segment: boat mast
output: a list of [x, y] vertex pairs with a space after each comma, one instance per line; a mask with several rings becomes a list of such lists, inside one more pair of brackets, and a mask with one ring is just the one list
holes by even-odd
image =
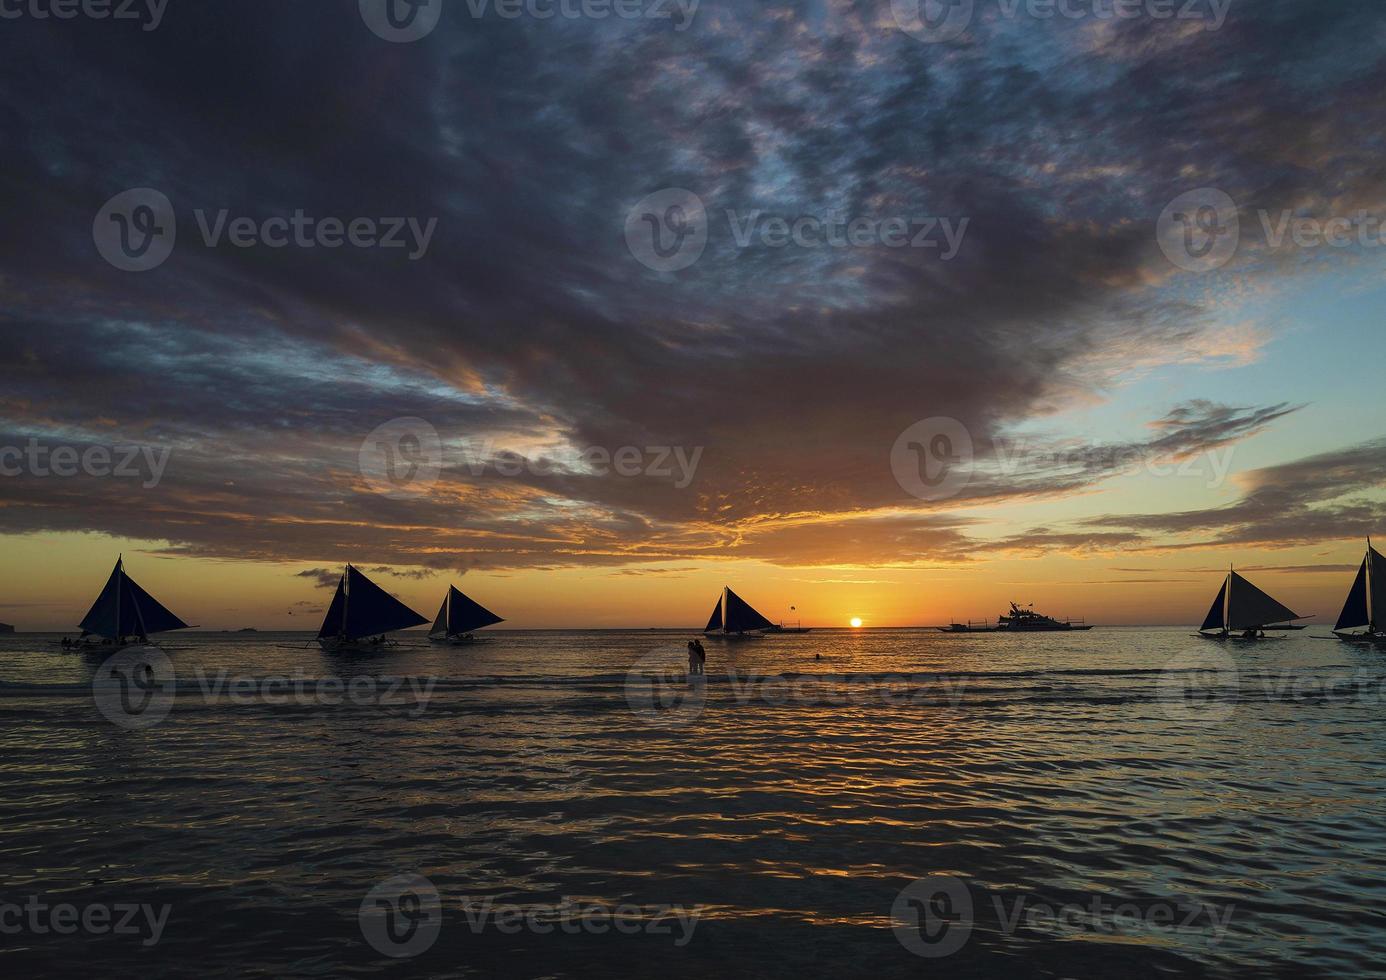
[[344, 637], [346, 636], [348, 620], [348, 612], [350, 593], [350, 579], [349, 574], [351, 570], [352, 566], [348, 563], [344, 572], [343, 579], [343, 603], [342, 620], [340, 630], [340, 635]]
[[123, 588], [123, 581], [124, 577], [123, 566], [123, 553], [118, 558], [116, 569], [117, 574], [116, 589], [116, 612], [115, 623], [117, 636], [114, 639], [116, 643], [120, 643], [120, 599]]
[[1229, 572], [1225, 582], [1224, 593], [1224, 612], [1223, 625], [1224, 633], [1230, 633], [1230, 607], [1232, 587], [1233, 584], [1232, 577], [1234, 573], [1232, 563], [1229, 563]]
[[1368, 622], [1368, 632], [1373, 633], [1377, 632], [1375, 621], [1372, 590], [1374, 577], [1372, 557], [1372, 546], [1369, 534], [1367, 540], [1368, 550], [1365, 557], [1365, 577], [1364, 581], [1366, 596], [1366, 606]]

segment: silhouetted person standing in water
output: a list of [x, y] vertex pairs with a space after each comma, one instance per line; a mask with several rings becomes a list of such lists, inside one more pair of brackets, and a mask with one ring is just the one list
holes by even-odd
[[688, 656], [688, 669], [687, 673], [690, 678], [696, 675], [699, 671], [699, 660], [697, 648], [694, 639], [687, 642]]

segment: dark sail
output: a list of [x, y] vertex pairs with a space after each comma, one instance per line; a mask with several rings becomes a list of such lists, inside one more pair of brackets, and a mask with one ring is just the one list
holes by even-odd
[[319, 638], [340, 636], [348, 640], [355, 640], [422, 624], [428, 621], [373, 583], [353, 566], [349, 565], [326, 616]]
[[318, 635], [320, 639], [338, 636], [344, 632], [345, 626], [344, 614], [346, 601], [345, 578], [345, 573], [339, 581], [334, 597], [324, 618], [323, 624]]
[[1342, 610], [1334, 627], [1335, 631], [1370, 625], [1370, 618], [1367, 603], [1367, 572], [1369, 558], [1364, 558]]
[[504, 621], [502, 617], [497, 616], [450, 585], [449, 593], [445, 601], [447, 612], [446, 630], [448, 634], [462, 634]]
[[719, 597], [706, 626], [704, 632], [716, 632], [722, 630], [722, 599]]
[[445, 595], [443, 602], [429, 632], [431, 636], [445, 634], [447, 631], [447, 615], [449, 603], [449, 596]]
[[725, 627], [726, 632], [740, 632], [770, 628], [774, 625], [728, 588], [725, 593], [726, 600]]
[[1386, 608], [1386, 559], [1369, 544], [1368, 549], [1368, 560], [1370, 564], [1369, 577], [1369, 608], [1370, 624], [1373, 629], [1380, 629], [1383, 608]]
[[1210, 610], [1199, 631], [1223, 630], [1224, 626], [1224, 617], [1227, 583], [1225, 579], [1223, 585], [1219, 591]]
[[373, 583], [367, 577], [352, 566], [347, 566], [347, 598], [346, 635], [350, 640], [377, 635], [426, 623], [427, 619], [414, 611]]
[[146, 636], [161, 632], [188, 628], [187, 624], [164, 607], [125, 574], [122, 559], [118, 561], [104, 588], [79, 626], [84, 632], [110, 639], [134, 636]]
[[1301, 617], [1233, 571], [1229, 576], [1229, 602], [1228, 627], [1234, 631], [1257, 629], [1273, 624], [1288, 623]]

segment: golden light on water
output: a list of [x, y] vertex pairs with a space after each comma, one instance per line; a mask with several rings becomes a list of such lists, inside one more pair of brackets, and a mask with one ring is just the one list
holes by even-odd
[[863, 620], [859, 617], [852, 617], [850, 620], [850, 626], [854, 628], [860, 628], [863, 624]]

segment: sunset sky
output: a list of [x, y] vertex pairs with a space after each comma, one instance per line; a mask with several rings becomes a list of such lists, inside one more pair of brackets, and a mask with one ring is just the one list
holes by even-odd
[[[1386, 40], [1377, 2], [1315, 4], [1233, 0], [1223, 22], [1006, 17], [984, 1], [960, 38], [927, 44], [899, 28], [889, 2], [703, 2], [689, 22], [475, 17], [457, 3], [422, 40], [393, 44], [369, 30], [355, 0], [294, 4], [256, 0], [221, 9], [172, 0], [156, 30], [114, 21], [0, 21], [4, 164], [0, 172], [0, 447], [145, 447], [134, 475], [42, 475], [22, 461], [0, 476], [0, 619], [26, 630], [71, 629], [124, 552], [129, 573], [187, 621], [208, 627], [314, 628], [346, 560], [431, 618], [451, 582], [517, 627], [700, 626], [725, 583], [773, 619], [889, 627], [995, 616], [1010, 599], [1103, 624], [1196, 624], [1230, 563], [1297, 611], [1332, 621], [1371, 533], [1386, 539], [1386, 388], [1381, 384], [1386, 283]], [[200, 221], [245, 216], [437, 220], [426, 249], [207, 243]], [[828, 216], [968, 220], [958, 249], [738, 241], [746, 222]], [[93, 224], [113, 196], [137, 187], [166, 194], [177, 215], [177, 241], [167, 261], [144, 272], [118, 270], [95, 245]], [[1193, 272], [1171, 260], [1159, 219], [1176, 197], [1212, 188], [1235, 201], [1241, 237], [1225, 265]], [[672, 187], [706, 206], [706, 249], [686, 267], [659, 272], [629, 242], [633, 208]], [[964, 485], [924, 500], [897, 479], [900, 434], [929, 418], [955, 419], [975, 447]], [[424, 477], [389, 486], [369, 462], [380, 433], [423, 437]], [[1274, 234], [1284, 215], [1352, 222], [1351, 244], [1310, 246]], [[592, 450], [644, 449], [635, 475], [597, 471]], [[659, 447], [679, 447], [693, 470], [651, 473]], [[531, 460], [513, 476], [487, 461], [504, 450]]]

